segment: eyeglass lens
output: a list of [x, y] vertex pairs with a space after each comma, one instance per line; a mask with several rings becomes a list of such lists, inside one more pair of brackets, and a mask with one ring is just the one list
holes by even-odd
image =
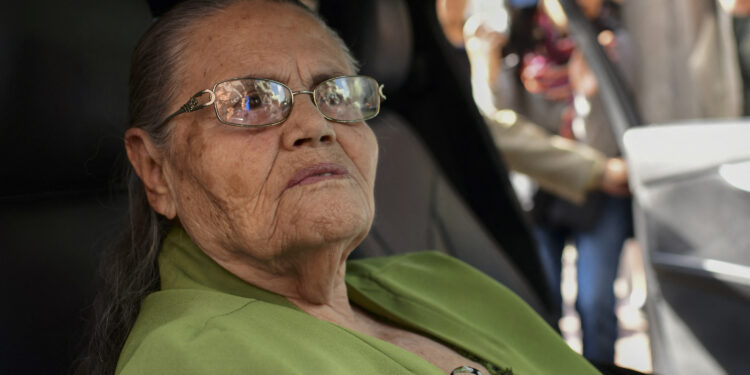
[[292, 94], [286, 87], [274, 81], [257, 79], [238, 79], [223, 82], [218, 84], [214, 91], [216, 98], [216, 109], [219, 119], [227, 123], [241, 125], [261, 125], [270, 124], [284, 120], [290, 112], [292, 103]]
[[316, 87], [315, 92], [315, 101], [321, 113], [333, 120], [342, 121], [358, 121], [370, 119], [378, 114], [380, 101], [378, 87], [376, 81], [367, 77], [356, 76], [354, 77], [339, 77], [325, 81]]
[[[275, 81], [264, 79], [236, 79], [218, 83], [214, 91], [216, 98], [216, 111], [219, 119], [226, 123], [243, 126], [258, 126], [274, 124], [284, 121], [290, 115], [293, 93], [284, 85]], [[372, 78], [360, 76], [338, 77], [324, 81], [314, 89], [314, 101], [319, 111], [330, 120], [348, 122], [363, 121], [374, 117], [379, 111], [380, 98], [377, 82]]]

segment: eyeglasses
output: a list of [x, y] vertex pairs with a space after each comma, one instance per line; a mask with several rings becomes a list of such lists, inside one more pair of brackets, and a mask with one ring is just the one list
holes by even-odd
[[[375, 79], [365, 76], [341, 76], [328, 79], [320, 83], [311, 91], [304, 90], [293, 91], [283, 83], [269, 79], [253, 78], [233, 78], [216, 83], [212, 90], [207, 89], [198, 92], [178, 110], [165, 119], [165, 123], [181, 113], [193, 112], [212, 105], [220, 122], [229, 125], [243, 127], [267, 127], [282, 123], [290, 116], [296, 94], [310, 94], [314, 104], [319, 112], [328, 120], [345, 123], [358, 122], [372, 119], [379, 113], [381, 100], [387, 99], [383, 93], [383, 84], [379, 85]], [[210, 95], [208, 102], [199, 105], [198, 99], [204, 95]]]

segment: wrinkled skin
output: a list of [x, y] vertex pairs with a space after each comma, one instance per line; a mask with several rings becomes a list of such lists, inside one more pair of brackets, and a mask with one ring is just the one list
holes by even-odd
[[[470, 365], [488, 374], [486, 369], [438, 342], [380, 321], [349, 303], [345, 282], [345, 259], [367, 233], [374, 215], [373, 188], [377, 158], [377, 146], [373, 131], [364, 123], [344, 124], [326, 121], [306, 95], [298, 95], [289, 119], [279, 126], [257, 129], [237, 128], [220, 123], [211, 109], [178, 115], [171, 123], [172, 131], [168, 146], [156, 148], [142, 129], [130, 129], [126, 134], [126, 146], [130, 160], [144, 184], [151, 206], [162, 215], [179, 220], [191, 237], [205, 253], [230, 272], [249, 283], [283, 296], [311, 316], [390, 342], [424, 358], [446, 373], [459, 366]], [[355, 73], [342, 49], [309, 14], [290, 5], [249, 0], [230, 7], [216, 16], [205, 19], [195, 26], [178, 74], [180, 84], [171, 107], [177, 109], [194, 93], [224, 79], [243, 76], [271, 78], [285, 83], [293, 90], [309, 90], [324, 78]], [[302, 170], [322, 163], [347, 171], [343, 175], [318, 177], [290, 186]]]
[[[373, 188], [377, 158], [377, 144], [371, 129], [364, 123], [344, 124], [327, 121], [316, 109], [308, 95], [298, 95], [289, 119], [278, 126], [256, 129], [227, 126], [218, 121], [212, 108], [180, 115], [170, 122], [172, 133], [166, 150], [154, 148], [140, 129], [131, 129], [126, 136], [129, 156], [145, 184], [152, 207], [166, 217], [178, 219], [199, 247], [222, 266], [247, 281], [291, 298], [302, 296], [311, 301], [325, 301], [335, 288], [343, 287], [344, 259], [368, 232], [374, 213]], [[309, 90], [325, 78], [354, 73], [347, 56], [314, 18], [290, 5], [270, 4], [255, 8], [251, 2], [233, 5], [226, 11], [200, 21], [194, 28], [178, 73], [179, 86], [171, 107], [177, 109], [194, 93], [227, 78], [246, 76], [270, 78], [283, 82], [294, 90]], [[299, 170], [321, 163], [330, 163], [346, 171], [345, 175], [321, 179], [315, 183], [287, 186]], [[333, 275], [341, 276], [340, 284]]]

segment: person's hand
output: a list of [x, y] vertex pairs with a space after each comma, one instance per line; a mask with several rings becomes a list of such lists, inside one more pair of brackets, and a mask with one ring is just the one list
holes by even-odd
[[[499, 27], [493, 27], [486, 17], [479, 14], [469, 18], [464, 25], [463, 31], [465, 48], [474, 74], [478, 73], [482, 74], [487, 81], [487, 85], [492, 85], [499, 72], [501, 64], [501, 56], [502, 48], [508, 43], [508, 34], [497, 29]], [[483, 70], [477, 73], [476, 70]]]
[[628, 175], [626, 162], [621, 158], [610, 158], [606, 160], [601, 182], [600, 189], [601, 190], [609, 195], [622, 197], [631, 195], [628, 185]]
[[507, 42], [507, 33], [499, 32], [496, 27], [484, 23], [482, 17], [473, 16], [464, 24], [464, 35], [465, 47], [471, 66], [471, 83], [474, 100], [481, 113], [488, 115], [497, 110], [496, 105], [498, 89], [498, 78], [502, 65], [502, 49]]

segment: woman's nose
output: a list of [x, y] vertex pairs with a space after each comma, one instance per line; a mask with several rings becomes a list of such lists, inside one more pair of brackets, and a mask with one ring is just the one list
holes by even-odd
[[301, 95], [295, 99], [294, 106], [289, 118], [282, 124], [283, 138], [283, 145], [288, 149], [294, 149], [302, 147], [315, 147], [335, 142], [336, 136], [333, 125], [318, 111], [315, 105], [312, 101], [312, 97], [308, 98], [304, 97], [310, 95]]

